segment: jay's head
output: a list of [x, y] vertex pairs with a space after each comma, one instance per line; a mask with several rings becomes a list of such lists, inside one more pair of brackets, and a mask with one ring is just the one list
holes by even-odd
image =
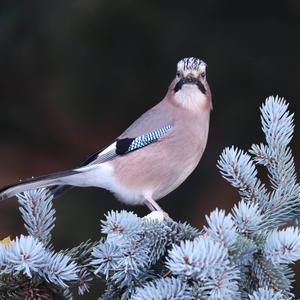
[[206, 80], [206, 63], [197, 58], [191, 57], [189, 58], [185, 58], [179, 61], [177, 65], [177, 70], [176, 77], [171, 84], [169, 90], [174, 96], [175, 101], [179, 104], [187, 108], [192, 109], [202, 108], [207, 107], [211, 108], [211, 96], [209, 86]]

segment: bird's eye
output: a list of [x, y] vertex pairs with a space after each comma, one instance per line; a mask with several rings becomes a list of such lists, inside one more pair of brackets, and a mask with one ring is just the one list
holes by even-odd
[[205, 78], [206, 76], [206, 72], [202, 72], [201, 75], [202, 78]]
[[180, 77], [180, 72], [178, 71], [177, 70], [176, 77]]

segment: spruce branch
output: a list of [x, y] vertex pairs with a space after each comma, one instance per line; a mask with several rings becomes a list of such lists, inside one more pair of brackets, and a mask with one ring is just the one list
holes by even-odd
[[68, 287], [68, 284], [66, 282], [74, 281], [78, 279], [77, 273], [78, 271], [76, 263], [72, 262], [69, 257], [65, 256], [60, 253], [48, 252], [45, 256], [45, 268], [39, 272], [45, 277], [48, 282], [51, 282], [58, 285], [62, 287]]
[[266, 288], [259, 288], [258, 290], [253, 292], [253, 294], [249, 296], [249, 299], [252, 300], [277, 300], [288, 299], [292, 299], [291, 297], [285, 298], [284, 295], [283, 296], [281, 292], [275, 292], [274, 290]]
[[52, 201], [53, 200], [53, 196], [50, 191], [44, 188], [39, 188], [39, 189], [28, 191], [17, 195], [18, 201], [20, 205], [19, 209], [23, 218], [28, 234], [34, 237], [47, 246], [51, 239], [51, 232], [54, 227], [55, 217], [55, 212]]
[[238, 231], [243, 234], [247, 236], [247, 235], [252, 234], [258, 231], [263, 228], [263, 216], [259, 207], [258, 203], [252, 202], [246, 202], [242, 200], [232, 208], [232, 213], [234, 221], [234, 222], [238, 228]]
[[274, 150], [282, 147], [286, 147], [290, 142], [293, 136], [294, 129], [293, 118], [294, 114], [290, 114], [288, 111], [288, 106], [289, 106], [284, 98], [269, 96], [260, 108], [261, 114], [262, 129], [266, 137], [266, 141], [270, 148]]
[[257, 171], [254, 163], [252, 160], [250, 155], [245, 152], [234, 147], [226, 147], [222, 153], [217, 163], [219, 169], [222, 176], [228, 181], [232, 184], [232, 186], [238, 189], [241, 197], [246, 200], [250, 200], [263, 201], [267, 198], [267, 193], [266, 189], [264, 185], [257, 177]]
[[279, 231], [273, 230], [268, 236], [265, 243], [264, 248], [264, 253], [265, 257], [275, 264], [285, 263], [288, 264], [300, 259], [300, 237], [299, 228], [289, 227]]
[[204, 229], [209, 236], [216, 241], [219, 242], [225, 247], [229, 249], [233, 248], [236, 240], [236, 230], [234, 222], [233, 222], [231, 214], [226, 215], [225, 217], [225, 211], [216, 209], [211, 213], [209, 217], [207, 216], [206, 215], [206, 220], [208, 224], [208, 227], [205, 226]]
[[204, 279], [217, 273], [222, 271], [225, 267], [229, 265], [228, 252], [224, 245], [218, 242], [215, 242], [211, 237], [199, 237], [193, 241], [182, 241], [179, 246], [175, 245], [172, 249], [168, 251], [168, 255], [166, 263], [166, 266], [176, 275], [186, 276], [187, 278], [200, 279]]
[[184, 282], [178, 279], [172, 277], [170, 278], [163, 278], [155, 280], [147, 284], [141, 288], [137, 288], [135, 294], [129, 299], [132, 300], [182, 300], [191, 299], [191, 294], [188, 285]]

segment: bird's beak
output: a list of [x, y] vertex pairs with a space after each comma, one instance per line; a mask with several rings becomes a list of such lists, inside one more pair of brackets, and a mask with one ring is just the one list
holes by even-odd
[[190, 72], [188, 75], [183, 78], [184, 85], [185, 83], [190, 84], [197, 84], [198, 79], [192, 74]]
[[188, 74], [180, 79], [176, 84], [174, 89], [175, 93], [181, 89], [183, 85], [187, 84], [192, 85], [197, 85], [201, 92], [205, 94], [206, 92], [206, 91], [203, 84], [200, 80], [198, 76], [197, 78], [194, 74], [191, 73], [188, 73]]

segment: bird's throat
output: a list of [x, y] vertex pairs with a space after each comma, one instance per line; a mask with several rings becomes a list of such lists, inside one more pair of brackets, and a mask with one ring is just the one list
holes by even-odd
[[197, 110], [203, 108], [207, 105], [207, 99], [206, 95], [202, 93], [196, 85], [187, 85], [187, 84], [182, 86], [182, 87], [179, 91], [174, 94], [175, 100], [177, 103], [187, 109], [192, 110]]

